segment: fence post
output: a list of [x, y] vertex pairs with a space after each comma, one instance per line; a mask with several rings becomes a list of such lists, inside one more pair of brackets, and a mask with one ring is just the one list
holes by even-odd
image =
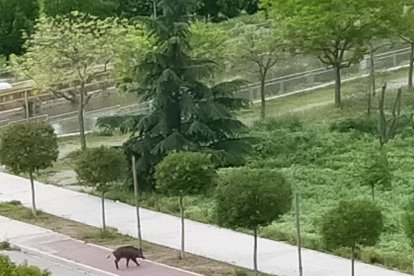
[[30, 118], [29, 103], [28, 98], [28, 94], [26, 89], [24, 92], [25, 108], [26, 121], [27, 120], [31, 119]]
[[279, 89], [280, 93], [278, 94], [283, 94], [287, 91], [285, 91], [286, 88], [283, 80], [282, 82], [281, 80], [280, 85], [280, 91]]

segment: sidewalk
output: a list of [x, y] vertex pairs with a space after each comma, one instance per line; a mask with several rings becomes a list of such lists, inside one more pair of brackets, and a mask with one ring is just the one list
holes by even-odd
[[[252, 236], [206, 224], [186, 220], [186, 251], [198, 255], [248, 268], [253, 268], [252, 254], [253, 248], [253, 240]], [[38, 208], [48, 213], [97, 227], [101, 227], [100, 198], [90, 195], [36, 182], [36, 195]], [[297, 276], [297, 247], [283, 243], [259, 238], [258, 243], [258, 266], [261, 271], [280, 276]], [[141, 221], [143, 238], [147, 241], [177, 249], [180, 249], [180, 222], [179, 218], [145, 209], [141, 209]], [[303, 257], [304, 276], [350, 276], [350, 260], [311, 250], [303, 250]], [[106, 205], [107, 224], [124, 234], [136, 236], [136, 226], [135, 207], [125, 204], [107, 200]], [[30, 207], [30, 186], [28, 180], [16, 176], [0, 173], [0, 201], [20, 200], [24, 206]], [[357, 262], [356, 267], [356, 274], [366, 276], [398, 276], [409, 275]]]
[[[120, 269], [116, 270], [114, 263], [114, 258], [107, 259], [107, 257], [112, 251], [102, 247], [76, 240], [64, 235], [42, 228], [25, 223], [13, 220], [0, 216], [0, 240], [7, 240], [13, 245], [30, 254], [34, 254], [38, 256], [64, 264], [79, 271], [76, 275], [113, 276], [121, 275], [122, 276], [136, 275], [157, 276], [163, 275], [176, 276], [197, 276], [197, 274], [155, 263], [148, 260], [138, 260], [139, 268], [131, 261], [128, 270], [125, 265], [125, 258], [119, 262]], [[59, 274], [54, 275], [61, 276]]]

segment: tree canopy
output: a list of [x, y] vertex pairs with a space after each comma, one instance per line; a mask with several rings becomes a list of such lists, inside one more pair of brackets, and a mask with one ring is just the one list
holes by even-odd
[[36, 26], [36, 31], [27, 42], [26, 46], [27, 52], [22, 57], [18, 57], [14, 63], [15, 69], [23, 75], [32, 79], [40, 90], [49, 91], [77, 105], [80, 130], [80, 138], [82, 149], [86, 148], [86, 141], [84, 133], [84, 126], [83, 111], [93, 95], [87, 91], [86, 86], [101, 80], [103, 75], [107, 74], [109, 64], [115, 60], [115, 43], [122, 43], [126, 28], [118, 20], [110, 18], [100, 19], [94, 16], [72, 11], [70, 15], [57, 16], [53, 18], [41, 17]]
[[156, 166], [155, 175], [157, 190], [168, 195], [178, 195], [181, 193], [185, 195], [199, 194], [212, 187], [215, 182], [216, 174], [214, 167], [209, 157], [205, 154], [197, 152], [174, 152], [169, 154]]
[[93, 15], [103, 18], [104, 17], [108, 17], [116, 15], [116, 12], [119, 4], [118, 0], [40, 0], [41, 2], [42, 10], [46, 16], [69, 15], [73, 12], [76, 11]]
[[322, 234], [326, 245], [333, 247], [354, 247], [357, 245], [366, 245], [370, 246], [374, 245], [378, 240], [383, 228], [383, 222], [381, 209], [372, 202], [365, 200], [353, 200], [349, 201], [340, 201], [337, 207], [331, 209], [325, 216], [322, 225]]
[[372, 28], [380, 17], [375, 13], [378, 9], [378, 5], [377, 1], [365, 0], [288, 0], [262, 0], [263, 7], [270, 7], [269, 14], [276, 22], [286, 40], [290, 42], [293, 49], [301, 51], [302, 53], [311, 54], [317, 56], [321, 62], [333, 68], [336, 83], [335, 90], [335, 106], [341, 107], [341, 69], [348, 67], [353, 64], [359, 62], [367, 51], [367, 47], [366, 43], [374, 34], [377, 28]]
[[291, 208], [292, 194], [291, 187], [283, 175], [274, 170], [262, 169], [235, 169], [223, 177], [217, 192], [217, 217], [219, 225], [229, 226], [234, 228], [243, 227], [251, 230], [256, 229], [260, 226], [266, 226]]
[[37, 0], [0, 0], [0, 55], [4, 55], [8, 59], [12, 54], [21, 55], [24, 51], [25, 34], [30, 35], [32, 32], [35, 24], [35, 20], [38, 18], [39, 12], [39, 5]]
[[234, 228], [243, 227], [254, 231], [254, 267], [256, 271], [258, 270], [257, 261], [257, 234], [259, 227], [268, 225], [291, 208], [292, 192], [290, 184], [286, 181], [285, 177], [275, 170], [262, 170], [238, 169], [232, 171], [223, 177], [216, 191], [216, 203], [217, 221], [219, 225], [227, 226]]
[[75, 170], [79, 178], [83, 181], [85, 185], [93, 186], [98, 192], [106, 192], [108, 189], [108, 185], [124, 176], [124, 173], [127, 167], [126, 157], [121, 150], [110, 148], [102, 147], [88, 149], [80, 154], [76, 161]]
[[7, 127], [1, 136], [0, 151], [0, 162], [13, 172], [17, 174], [28, 173], [30, 178], [32, 198], [32, 207], [33, 215], [36, 216], [35, 190], [34, 187], [34, 173], [52, 166], [52, 163], [58, 159], [58, 150], [57, 137], [52, 126], [45, 122], [25, 122], [23, 123], [17, 123]]
[[24, 173], [33, 173], [51, 166], [52, 162], [57, 160], [58, 152], [57, 138], [53, 128], [47, 122], [26, 122], [22, 123], [17, 123], [10, 126], [1, 134], [0, 155], [1, 163], [5, 165], [12, 171], [17, 174]]

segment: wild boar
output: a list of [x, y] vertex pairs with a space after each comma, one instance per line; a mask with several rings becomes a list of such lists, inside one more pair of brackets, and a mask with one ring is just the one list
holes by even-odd
[[126, 260], [126, 264], [127, 268], [131, 259], [138, 266], [140, 266], [136, 259], [138, 258], [145, 259], [141, 248], [136, 248], [132, 246], [123, 246], [125, 247], [120, 247], [118, 248], [110, 254], [107, 258], [109, 258], [112, 254], [115, 258], [115, 265], [118, 270], [119, 268], [118, 263], [120, 259], [125, 258]]

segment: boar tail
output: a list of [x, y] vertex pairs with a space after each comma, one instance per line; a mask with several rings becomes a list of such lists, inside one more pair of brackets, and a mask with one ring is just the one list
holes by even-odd
[[113, 256], [113, 252], [107, 256], [107, 259], [111, 257], [112, 254]]

